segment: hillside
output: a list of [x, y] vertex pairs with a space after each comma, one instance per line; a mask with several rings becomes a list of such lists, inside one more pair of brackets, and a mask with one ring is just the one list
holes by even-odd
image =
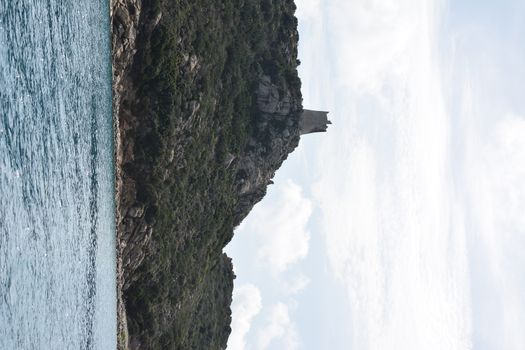
[[233, 237], [233, 230], [247, 215], [255, 203], [263, 198], [275, 172], [299, 142], [298, 120], [303, 107], [297, 71], [297, 21], [294, 16], [295, 6], [292, 0], [194, 0], [190, 1], [156, 0], [145, 3], [134, 0], [114, 0], [112, 4], [114, 97], [117, 176], [117, 214], [119, 257], [119, 283], [121, 302], [119, 306], [119, 339], [121, 348], [142, 349], [224, 349], [230, 332], [231, 313], [230, 308], [234, 276], [230, 259], [221, 250]]

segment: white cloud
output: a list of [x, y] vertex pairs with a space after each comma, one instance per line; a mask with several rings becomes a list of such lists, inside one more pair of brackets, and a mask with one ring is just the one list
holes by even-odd
[[321, 10], [321, 0], [296, 0], [295, 2], [297, 7], [296, 16], [301, 20], [307, 21], [311, 20], [315, 20], [318, 16]]
[[473, 113], [467, 116], [469, 128], [474, 130], [466, 140], [467, 156], [468, 163], [462, 173], [465, 206], [469, 207], [470, 244], [473, 275], [472, 280], [473, 288], [482, 291], [474, 294], [475, 316], [474, 324], [477, 330], [475, 339], [475, 345], [486, 348], [525, 349], [525, 336], [519, 327], [525, 323], [525, 299], [522, 294], [525, 287], [524, 267], [525, 259], [522, 253], [525, 248], [525, 185], [525, 118], [511, 114], [482, 127], [477, 124], [478, 114]]
[[332, 59], [335, 65], [336, 79], [337, 83], [362, 92], [375, 91], [381, 87], [390, 76], [396, 76], [419, 62], [411, 62], [417, 57], [411, 57], [412, 49], [416, 46], [423, 50], [422, 39], [428, 43], [427, 37], [432, 36], [435, 27], [433, 23], [439, 14], [440, 1], [423, 1], [403, 0], [399, 1], [369, 0], [359, 0], [355, 1], [335, 0], [326, 5], [326, 23], [330, 31], [330, 40], [334, 45]]
[[442, 72], [436, 48], [440, 1], [335, 1], [328, 13], [331, 21], [329, 34], [337, 44], [332, 67], [336, 74], [334, 90], [325, 93], [345, 97], [337, 99], [333, 109], [334, 125], [319, 148], [317, 165], [320, 177], [313, 190], [323, 214], [322, 222], [331, 268], [345, 289], [351, 306], [353, 347], [359, 349], [467, 349], [471, 347], [470, 291], [465, 230], [460, 208], [456, 208], [450, 165], [450, 120], [443, 92]]
[[310, 283], [310, 279], [303, 274], [302, 273], [293, 277], [287, 284], [284, 289], [285, 289], [287, 295], [294, 295], [298, 293], [304, 289]]
[[[525, 223], [525, 118], [507, 112], [522, 79], [493, 73], [502, 71], [502, 45], [492, 45], [484, 37], [478, 38], [480, 46], [448, 27], [445, 38], [439, 30], [441, 1], [355, 1], [342, 3], [336, 0], [329, 5], [324, 21], [334, 55], [317, 65], [322, 73], [333, 77], [332, 88], [320, 90], [318, 96], [305, 95], [317, 101], [330, 101], [334, 124], [318, 149], [319, 180], [313, 189], [322, 211], [324, 233], [332, 270], [346, 290], [351, 307], [354, 347], [361, 349], [414, 349], [525, 348], [525, 337], [519, 328], [525, 321], [524, 275]], [[303, 82], [306, 87], [318, 82], [312, 71]], [[522, 69], [504, 68], [510, 73], [523, 78]], [[444, 42], [452, 48], [450, 52], [436, 46]], [[310, 55], [306, 50], [301, 61], [308, 63]], [[307, 46], [314, 49], [320, 42]]]
[[246, 349], [246, 337], [250, 330], [253, 319], [258, 315], [262, 308], [262, 303], [260, 290], [255, 286], [251, 284], [245, 284], [234, 288], [232, 308], [232, 325], [231, 323], [232, 332], [228, 340], [228, 349], [233, 350], [242, 350]]
[[281, 345], [279, 348], [290, 350], [294, 350], [299, 348], [299, 343], [297, 333], [295, 326], [291, 320], [289, 314], [288, 306], [282, 303], [278, 303], [272, 307], [270, 314], [264, 326], [260, 330], [258, 334], [257, 349], [262, 350], [266, 349], [273, 343], [278, 341]]
[[502, 230], [502, 234], [510, 233], [514, 234], [518, 232], [525, 233], [525, 188], [524, 184], [525, 178], [525, 118], [512, 114], [510, 114], [497, 123], [489, 140], [485, 144], [485, 149], [483, 163], [484, 170], [481, 174], [489, 178], [489, 182], [491, 186], [489, 190], [495, 200], [490, 204], [494, 205], [496, 223]]
[[269, 205], [263, 205], [255, 209], [253, 214], [255, 219], [256, 225], [249, 227], [257, 233], [260, 244], [258, 251], [258, 257], [262, 262], [263, 266], [268, 266], [277, 272], [283, 272], [291, 265], [306, 257], [308, 250], [310, 234], [307, 228], [307, 224], [312, 212], [312, 202], [303, 196], [301, 188], [289, 179], [281, 189], [281, 193], [277, 201]]
[[[228, 349], [247, 349], [251, 348], [266, 349], [274, 340], [288, 349], [296, 349], [299, 343], [297, 333], [288, 313], [288, 306], [297, 303], [291, 298], [305, 288], [309, 282], [308, 278], [300, 272], [290, 271], [290, 267], [306, 257], [309, 249], [310, 233], [306, 227], [312, 213], [312, 202], [304, 196], [301, 187], [289, 180], [281, 184], [276, 184], [268, 197], [254, 208], [249, 218], [237, 229], [234, 244], [240, 244], [242, 253], [249, 251], [250, 265], [256, 257], [257, 261], [255, 268], [257, 272], [256, 276], [238, 276], [238, 280], [242, 279], [264, 284], [265, 278], [271, 280], [274, 288], [265, 284], [265, 290], [271, 300], [285, 299], [286, 303], [280, 302], [267, 309], [262, 309], [261, 300], [261, 292], [252, 283], [234, 287], [232, 321], [232, 332], [228, 344]], [[254, 329], [250, 331], [253, 319], [260, 314], [259, 318], [266, 314], [267, 318], [264, 323], [258, 322]], [[250, 244], [242, 244], [238, 239], [247, 239]], [[240, 261], [235, 257], [234, 261], [237, 265]], [[229, 249], [237, 250], [230, 245]]]

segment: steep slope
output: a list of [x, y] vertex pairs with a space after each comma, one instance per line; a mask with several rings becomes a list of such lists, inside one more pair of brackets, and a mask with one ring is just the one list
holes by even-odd
[[115, 0], [112, 4], [117, 177], [117, 217], [119, 249], [119, 283], [122, 300], [119, 306], [119, 346], [137, 349], [224, 349], [230, 330], [230, 307], [234, 276], [230, 259], [222, 253], [223, 247], [231, 240], [234, 227], [244, 219], [255, 203], [263, 198], [275, 172], [299, 142], [298, 118], [302, 111], [300, 81], [297, 75], [297, 22], [294, 16], [294, 1], [252, 0], [208, 0], [178, 1], [160, 0], [143, 3], [137, 0]]

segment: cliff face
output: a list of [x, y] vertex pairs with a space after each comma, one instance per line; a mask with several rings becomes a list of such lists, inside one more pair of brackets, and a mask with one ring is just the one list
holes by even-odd
[[257, 112], [258, 116], [253, 136], [248, 140], [248, 146], [240, 156], [236, 165], [235, 189], [238, 196], [234, 211], [234, 223], [236, 227], [246, 217], [256, 203], [260, 201], [266, 193], [267, 186], [271, 184], [276, 171], [287, 157], [297, 146], [299, 142], [299, 117], [302, 110], [301, 98], [297, 91], [291, 91], [287, 88], [283, 89], [274, 83], [268, 75], [262, 75], [256, 93]]
[[234, 277], [230, 259], [221, 251], [233, 236], [233, 230], [248, 214], [253, 206], [263, 198], [275, 172], [299, 143], [299, 116], [302, 110], [299, 78], [297, 74], [297, 32], [293, 0], [275, 3], [270, 0], [227, 1], [199, 0], [191, 2], [160, 0], [142, 4], [140, 0], [114, 0], [112, 4], [114, 98], [117, 174], [117, 210], [119, 289], [119, 347], [137, 349], [167, 348], [224, 349], [230, 330], [230, 308]]

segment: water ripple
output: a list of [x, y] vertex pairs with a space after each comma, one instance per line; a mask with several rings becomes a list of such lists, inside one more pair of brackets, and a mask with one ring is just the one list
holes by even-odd
[[116, 346], [113, 168], [111, 106], [108, 3], [58, 0], [0, 0], [0, 122], [0, 349], [110, 349]]

